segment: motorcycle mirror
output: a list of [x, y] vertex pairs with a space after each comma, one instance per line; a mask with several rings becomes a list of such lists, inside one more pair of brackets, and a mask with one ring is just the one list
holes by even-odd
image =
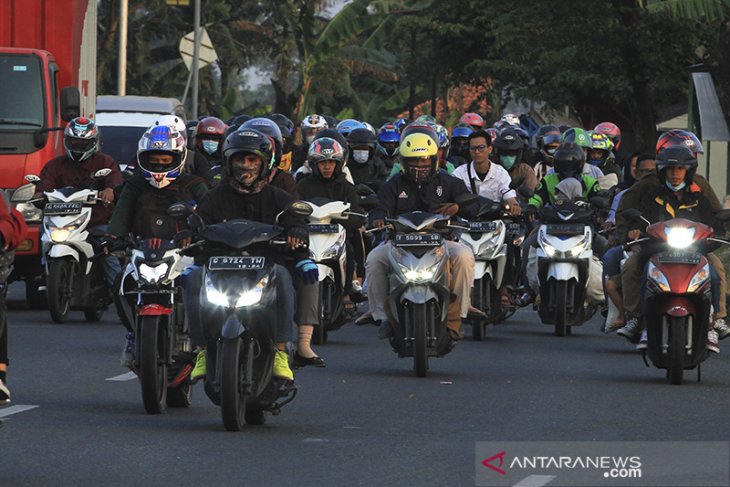
[[40, 182], [40, 177], [34, 174], [29, 174], [23, 177], [29, 183], [36, 184]]
[[109, 168], [104, 168], [99, 170], [94, 173], [94, 179], [102, 179], [107, 177], [113, 171]]
[[134, 172], [132, 170], [126, 169], [122, 172], [122, 174], [123, 180], [126, 181], [130, 179], [134, 176]]
[[314, 211], [312, 206], [306, 202], [302, 201], [295, 201], [291, 203], [287, 209], [290, 212], [295, 215], [303, 217], [307, 217], [311, 215]]
[[194, 212], [190, 204], [186, 202], [179, 202], [173, 204], [168, 207], [167, 212], [168, 215], [174, 217], [185, 217]]
[[30, 201], [35, 193], [36, 187], [36, 183], [29, 183], [19, 187], [15, 190], [10, 198], [10, 202], [25, 202]]

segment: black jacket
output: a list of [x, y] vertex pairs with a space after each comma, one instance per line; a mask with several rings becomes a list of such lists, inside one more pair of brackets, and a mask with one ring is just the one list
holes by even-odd
[[[347, 181], [343, 174], [340, 174], [330, 181], [326, 181], [316, 176], [310, 175], [300, 180], [297, 184], [298, 191], [300, 198], [306, 201], [311, 201], [315, 198], [325, 198], [332, 201], [341, 201], [350, 203], [352, 212], [359, 213], [364, 213], [362, 209], [359, 205], [359, 196], [354, 185]], [[360, 218], [351, 216], [348, 220], [337, 220], [347, 229], [353, 229], [360, 226]]]
[[380, 189], [388, 177], [389, 171], [384, 163], [379, 157], [375, 156], [364, 164], [360, 164], [353, 161], [348, 162], [348, 167], [355, 184], [365, 184], [375, 191]]

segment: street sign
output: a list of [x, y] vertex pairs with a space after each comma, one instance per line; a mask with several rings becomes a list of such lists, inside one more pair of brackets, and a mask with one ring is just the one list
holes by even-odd
[[[218, 57], [206, 30], [203, 26], [201, 29], [199, 57], [198, 67], [201, 68], [210, 64], [219, 58]], [[181, 39], [179, 46], [179, 50], [182, 58], [188, 69], [192, 70], [194, 43], [194, 32], [190, 32]]]

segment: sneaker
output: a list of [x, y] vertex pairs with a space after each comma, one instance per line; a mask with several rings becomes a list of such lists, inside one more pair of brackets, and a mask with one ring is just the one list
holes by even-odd
[[711, 352], [718, 354], [720, 353], [718, 342], [718, 332], [714, 330], [708, 331], [706, 346], [706, 349]]
[[639, 342], [636, 346], [636, 350], [638, 351], [642, 351], [647, 349], [648, 347], [648, 338], [646, 330], [642, 331], [641, 336]]
[[135, 337], [134, 333], [128, 332], [126, 335], [126, 342], [122, 352], [120, 362], [123, 367], [133, 368], [135, 355]]
[[532, 293], [528, 292], [524, 292], [520, 297], [515, 300], [515, 304], [519, 307], [524, 307], [528, 305], [533, 303], [535, 301], [535, 297]]
[[604, 324], [604, 333], [609, 334], [614, 332], [622, 328], [626, 323], [622, 321], [617, 320], [610, 323]]
[[200, 349], [196, 356], [195, 361], [195, 365], [190, 375], [190, 380], [194, 383], [205, 377], [207, 372], [206, 363], [206, 356], [207, 354], [205, 349]]
[[379, 339], [384, 339], [389, 338], [393, 336], [393, 328], [388, 320], [383, 320], [379, 326], [378, 335]]
[[730, 336], [730, 326], [726, 325], [725, 318], [717, 318], [714, 323], [714, 329], [718, 335], [720, 340]]
[[624, 337], [632, 343], [636, 343], [637, 338], [640, 336], [640, 319], [636, 317], [632, 317], [627, 320], [625, 325], [617, 330], [617, 334]]
[[287, 352], [280, 350], [276, 350], [274, 359], [273, 372], [273, 376], [275, 377], [292, 381], [294, 380], [294, 376], [292, 371], [289, 365], [289, 357]]
[[10, 403], [10, 392], [8, 388], [0, 378], [0, 404], [5, 404]]

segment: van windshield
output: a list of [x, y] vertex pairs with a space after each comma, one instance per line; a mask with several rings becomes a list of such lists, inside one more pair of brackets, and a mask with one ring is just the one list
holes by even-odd
[[42, 127], [44, 119], [44, 96], [42, 86], [43, 79], [41, 61], [37, 56], [29, 55], [0, 54], [0, 105], [0, 131], [6, 131], [16, 129], [22, 129], [26, 131], [35, 127]]

